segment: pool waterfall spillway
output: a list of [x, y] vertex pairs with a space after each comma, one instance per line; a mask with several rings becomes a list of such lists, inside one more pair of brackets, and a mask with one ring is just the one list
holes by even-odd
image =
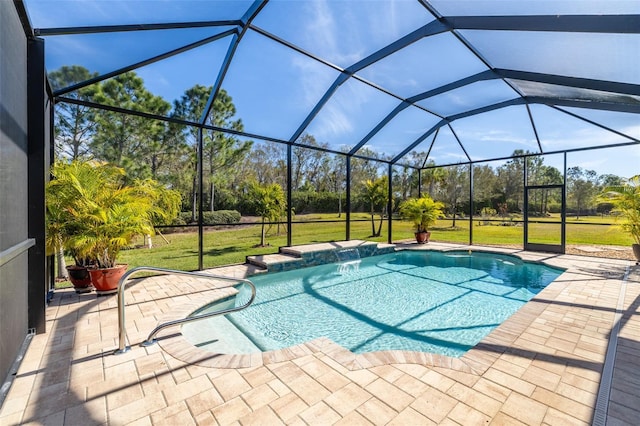
[[139, 272], [155, 272], [163, 274], [179, 275], [195, 277], [222, 281], [235, 282], [233, 286], [245, 284], [251, 288], [251, 295], [248, 301], [241, 305], [232, 308], [224, 309], [204, 314], [166, 322], [157, 326], [149, 335], [142, 345], [145, 346], [155, 343], [155, 337], [159, 331], [165, 328], [190, 322], [197, 321], [213, 317], [243, 310], [251, 305], [255, 299], [256, 293], [256, 286], [248, 279], [235, 278], [198, 272], [191, 272], [152, 267], [141, 266], [132, 269], [126, 272], [121, 278], [118, 284], [117, 294], [118, 302], [118, 318], [119, 340], [119, 347], [113, 354], [121, 354], [126, 352], [130, 349], [126, 344], [125, 309], [125, 304], [124, 293], [126, 280], [132, 275]]
[[347, 249], [335, 250], [335, 254], [338, 261], [338, 273], [342, 274], [350, 271], [357, 271], [361, 262], [360, 253], [357, 248], [349, 248]]

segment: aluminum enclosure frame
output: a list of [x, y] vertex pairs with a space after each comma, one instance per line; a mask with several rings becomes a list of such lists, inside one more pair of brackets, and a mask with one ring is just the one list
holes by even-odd
[[[341, 68], [255, 25], [253, 21], [266, 5], [268, 1], [256, 0], [248, 9], [241, 19], [232, 20], [82, 27], [35, 29], [34, 33], [43, 36], [139, 31], [181, 28], [194, 28], [231, 26], [235, 28], [191, 44], [54, 92], [55, 102], [67, 102], [197, 127], [200, 134], [198, 144], [202, 145], [202, 131], [206, 129], [266, 141], [287, 145], [287, 203], [291, 206], [292, 192], [291, 183], [292, 147], [301, 147], [346, 157], [347, 220], [345, 238], [350, 240], [351, 184], [351, 158], [360, 158], [377, 162], [388, 167], [389, 194], [393, 194], [392, 179], [394, 165], [409, 167], [419, 172], [432, 166], [427, 166], [429, 155], [441, 128], [446, 127], [452, 132], [466, 158], [465, 162], [437, 165], [441, 167], [467, 165], [472, 172], [475, 164], [518, 158], [513, 156], [492, 158], [474, 161], [451, 125], [456, 120], [516, 105], [526, 106], [540, 151], [523, 157], [583, 151], [640, 144], [639, 139], [572, 113], [562, 107], [577, 107], [640, 114], [640, 102], [612, 102], [593, 99], [588, 101], [555, 97], [528, 96], [509, 80], [517, 80], [559, 86], [635, 96], [640, 96], [640, 85], [493, 67], [472, 44], [460, 34], [462, 30], [524, 31], [545, 32], [640, 34], [640, 15], [581, 15], [443, 16], [429, 2], [419, 1], [436, 19], [347, 67]], [[215, 98], [221, 87], [237, 47], [248, 30], [254, 31], [284, 46], [336, 70], [339, 75], [289, 138], [285, 140], [206, 125]], [[175, 55], [224, 37], [231, 37], [231, 42], [215, 81], [211, 95], [198, 123], [71, 99], [63, 96], [70, 92]], [[359, 71], [424, 38], [446, 32], [451, 33], [489, 69], [408, 98], [403, 98], [358, 76]], [[352, 78], [399, 100], [398, 105], [371, 129], [363, 139], [355, 142], [349, 153], [297, 143], [298, 139], [340, 86]], [[545, 105], [618, 135], [629, 141], [604, 146], [575, 148], [569, 150], [543, 151], [529, 107], [535, 104]], [[395, 117], [411, 105], [439, 117], [440, 121], [390, 159], [371, 158], [358, 151]], [[448, 116], [439, 115], [419, 105], [418, 102], [472, 83], [488, 80], [502, 80], [517, 93], [520, 97]], [[434, 137], [421, 167], [402, 163], [403, 157], [430, 137]], [[203, 190], [202, 163], [202, 149], [198, 149], [198, 169], [200, 209], [198, 221], [199, 233], [199, 267], [202, 268], [203, 232], [202, 209]], [[288, 237], [287, 244], [291, 245], [292, 216], [290, 210], [287, 216]], [[388, 242], [392, 240], [392, 220], [388, 217]], [[473, 180], [469, 180], [470, 203], [473, 203]], [[473, 244], [473, 232], [470, 226], [469, 243]], [[391, 212], [391, 201], [387, 209]]]

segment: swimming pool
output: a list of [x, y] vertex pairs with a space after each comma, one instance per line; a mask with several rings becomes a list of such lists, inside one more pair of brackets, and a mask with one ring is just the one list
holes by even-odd
[[[183, 326], [183, 334], [196, 345], [214, 350], [210, 345], [223, 340], [234, 341], [223, 349], [215, 348], [226, 353], [246, 353], [271, 350], [292, 346], [324, 336], [356, 353], [384, 350], [403, 350], [428, 352], [457, 357], [462, 355], [563, 272], [559, 269], [523, 261], [514, 256], [462, 251], [443, 252], [427, 251], [403, 251], [396, 253], [366, 258], [349, 269], [333, 264], [251, 277], [257, 288], [256, 299], [251, 307], [239, 312]], [[207, 308], [211, 310], [220, 309], [221, 304]], [[242, 303], [242, 293], [236, 303]], [[235, 303], [233, 299], [222, 303]]]

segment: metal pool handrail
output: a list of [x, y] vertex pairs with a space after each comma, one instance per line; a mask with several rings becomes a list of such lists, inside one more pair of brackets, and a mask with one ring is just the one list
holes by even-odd
[[159, 272], [165, 274], [170, 274], [192, 276], [217, 280], [232, 281], [249, 285], [251, 289], [251, 296], [247, 303], [241, 306], [222, 310], [209, 313], [166, 322], [157, 326], [149, 335], [142, 345], [146, 346], [155, 343], [155, 335], [162, 329], [184, 323], [195, 321], [242, 310], [251, 305], [255, 298], [256, 292], [255, 286], [250, 280], [246, 279], [201, 273], [202, 272], [191, 272], [152, 267], [141, 266], [132, 269], [128, 271], [120, 278], [117, 289], [118, 309], [119, 349], [114, 352], [114, 354], [121, 354], [126, 352], [130, 349], [126, 344], [125, 313], [125, 301], [124, 297], [125, 283], [129, 276], [141, 271]]

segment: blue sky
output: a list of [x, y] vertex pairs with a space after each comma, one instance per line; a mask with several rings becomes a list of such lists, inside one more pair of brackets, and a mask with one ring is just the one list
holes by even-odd
[[[253, 24], [340, 68], [350, 66], [393, 41], [433, 20], [429, 12], [415, 0], [377, 1], [272, 1], [263, 9]], [[223, 86], [231, 95], [247, 132], [288, 140], [340, 73], [336, 69], [287, 48], [252, 30], [240, 42]], [[487, 31], [461, 31], [461, 35], [476, 45], [493, 66], [640, 84], [639, 36], [547, 33], [503, 33]], [[70, 0], [26, 0], [30, 17], [35, 28], [238, 19], [250, 5], [250, 1]], [[424, 38], [357, 73], [360, 78], [402, 97], [409, 97], [487, 69], [485, 65], [450, 33]], [[63, 65], [81, 64], [90, 70], [105, 73], [227, 30], [231, 27], [46, 37], [46, 59], [49, 72]], [[336, 150], [358, 143], [401, 102], [397, 99], [353, 78], [342, 84], [306, 130]], [[514, 149], [537, 150], [538, 144], [525, 106], [514, 106], [452, 122], [452, 127], [473, 160], [509, 155]], [[212, 85], [232, 39], [227, 37], [137, 70], [150, 91], [172, 102], [194, 84]], [[484, 1], [468, 2], [447, 0], [431, 2], [443, 13], [523, 13], [525, 9], [534, 13], [640, 13], [640, 1]], [[531, 112], [543, 149], [551, 151], [629, 141], [623, 138], [543, 105], [532, 105]], [[514, 90], [499, 79], [474, 84], [418, 102], [419, 106], [446, 116], [518, 96]], [[423, 109], [412, 107], [403, 110], [364, 146], [382, 154], [394, 156], [441, 119]], [[626, 176], [640, 173], [640, 146], [613, 151], [590, 151], [569, 156], [570, 164], [597, 170], [598, 174], [611, 173]], [[639, 115], [572, 109], [575, 113], [640, 139]], [[438, 165], [465, 160], [464, 154], [452, 133], [446, 126], [439, 134], [431, 154]], [[552, 88], [541, 85], [527, 85], [537, 95]], [[416, 149], [427, 151], [430, 137]]]

